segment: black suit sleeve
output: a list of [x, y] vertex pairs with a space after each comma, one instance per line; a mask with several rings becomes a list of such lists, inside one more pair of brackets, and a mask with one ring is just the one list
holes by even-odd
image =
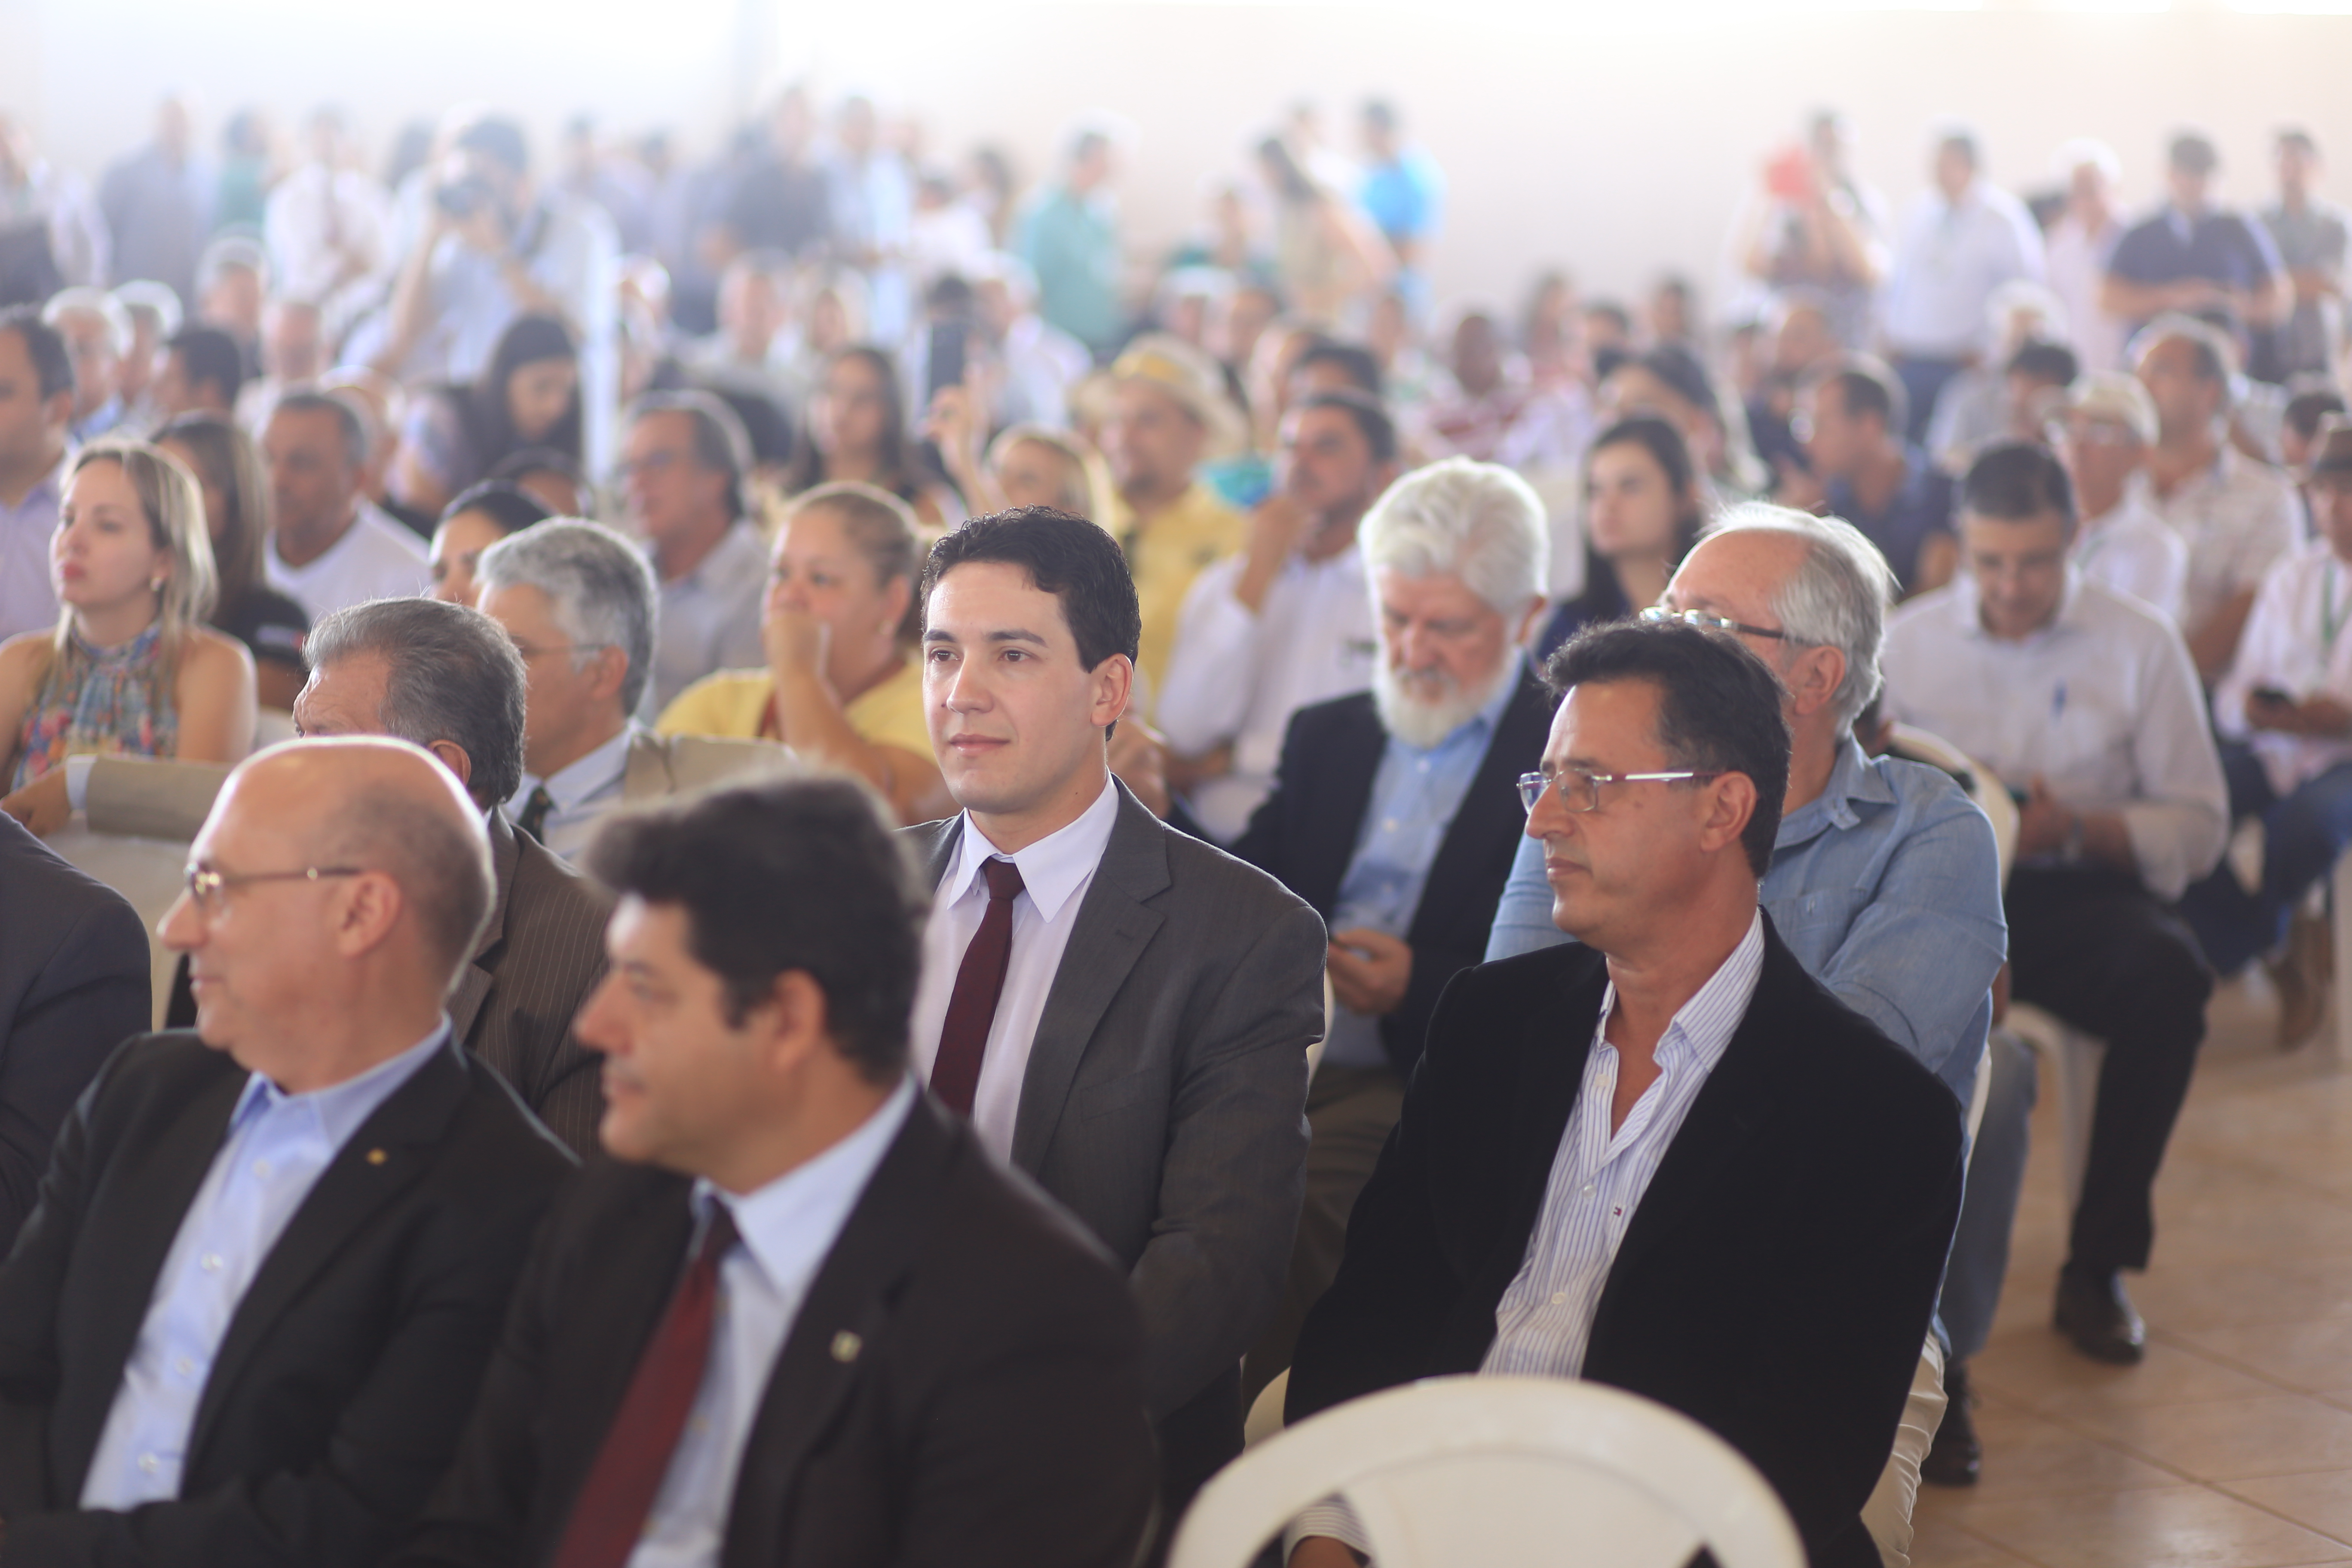
[[1286, 726], [1272, 788], [1253, 813], [1243, 832], [1231, 847], [1231, 853], [1288, 885], [1294, 873], [1288, 864], [1286, 820], [1292, 800], [1286, 790], [1299, 788], [1308, 764], [1302, 754], [1301, 714], [1294, 714]]
[[149, 1028], [152, 1019], [152, 972], [149, 942], [138, 917], [126, 902], [111, 900], [87, 908], [55, 950], [9, 1026], [0, 1060], [0, 1246], [12, 1241], [33, 1208], [54, 1142], [74, 1102], [117, 1046]]
[[1291, 1424], [1347, 1400], [1429, 1374], [1431, 1358], [1461, 1291], [1461, 1279], [1443, 1240], [1431, 1191], [1431, 1142], [1438, 1118], [1432, 1110], [1454, 1091], [1458, 1068], [1446, 1043], [1477, 1026], [1459, 987], [1449, 986], [1433, 1012], [1425, 1052], [1410, 1080], [1401, 1116], [1350, 1215], [1342, 1260], [1335, 1280], [1307, 1318], [1296, 1350], [1286, 1404], [1286, 1420]]
[[1435, 943], [1423, 943], [1412, 948], [1412, 968], [1404, 997], [1396, 1009], [1381, 1020], [1381, 1043], [1390, 1061], [1399, 1073], [1409, 1077], [1429, 1035], [1436, 1009], [1445, 989], [1460, 972], [1484, 962], [1484, 952], [1450, 949]]

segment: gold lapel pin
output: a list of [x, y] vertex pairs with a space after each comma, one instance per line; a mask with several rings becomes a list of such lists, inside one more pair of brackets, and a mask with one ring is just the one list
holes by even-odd
[[388, 1156], [385, 1151], [379, 1147], [369, 1151], [366, 1156], [367, 1163], [373, 1165], [380, 1166], [387, 1163]]
[[863, 1342], [857, 1333], [842, 1330], [834, 1336], [830, 1344], [830, 1353], [836, 1362], [845, 1364], [854, 1362], [861, 1352]]

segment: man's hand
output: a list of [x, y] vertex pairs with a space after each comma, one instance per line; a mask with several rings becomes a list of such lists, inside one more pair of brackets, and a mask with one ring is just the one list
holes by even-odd
[[2028, 798], [2021, 808], [2017, 853], [2020, 858], [2053, 853], [2062, 849], [2074, 830], [2078, 816], [2074, 809], [2057, 801], [2051, 794], [2044, 777], [2034, 775]]
[[0, 810], [19, 822], [37, 837], [47, 837], [67, 825], [72, 814], [64, 769], [61, 764], [16, 792], [0, 799]]
[[2352, 733], [2352, 709], [2337, 700], [2322, 695], [2297, 701], [2276, 701], [2258, 695], [2249, 696], [2245, 708], [2250, 725], [2258, 730], [2322, 739], [2341, 738]]
[[1366, 928], [1352, 928], [1332, 933], [1327, 962], [1336, 1000], [1350, 1011], [1364, 1016], [1383, 1017], [1401, 1006], [1410, 984], [1413, 952], [1408, 944], [1395, 937]]
[[1120, 721], [1108, 747], [1108, 768], [1157, 816], [1165, 819], [1170, 810], [1171, 795], [1167, 776], [1167, 752], [1164, 738], [1139, 721], [1129, 719]]
[[1283, 566], [1316, 526], [1318, 517], [1282, 490], [1276, 489], [1252, 511], [1244, 563], [1234, 585], [1235, 597], [1255, 615], [1262, 609], [1267, 591]]
[[1288, 1568], [1361, 1568], [1369, 1560], [1338, 1540], [1322, 1536], [1306, 1536], [1301, 1539], [1288, 1560]]
[[829, 652], [831, 626], [811, 614], [770, 605], [761, 621], [761, 636], [770, 670], [780, 680], [794, 675], [823, 675]]

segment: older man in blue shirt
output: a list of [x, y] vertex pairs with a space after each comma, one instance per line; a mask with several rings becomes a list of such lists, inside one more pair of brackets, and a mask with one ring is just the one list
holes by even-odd
[[[1864, 755], [1851, 725], [1881, 688], [1879, 658], [1891, 581], [1882, 556], [1850, 524], [1759, 504], [1736, 509], [1685, 558], [1654, 615], [1673, 615], [1734, 632], [1775, 668], [1786, 686], [1793, 743], [1788, 795], [1760, 898], [1779, 934], [1810, 973], [1944, 1080], [1963, 1106], [1970, 1100], [1992, 1016], [1991, 984], [2007, 954], [1998, 854], [1989, 821], [1948, 773], [1920, 764]], [[1489, 962], [1570, 940], [1554, 925], [1540, 841], [1523, 841], [1486, 949]], [[1981, 1345], [1987, 1323], [1951, 1333], [1954, 1365]], [[1952, 1378], [1952, 1409], [1965, 1415], [1965, 1382]]]

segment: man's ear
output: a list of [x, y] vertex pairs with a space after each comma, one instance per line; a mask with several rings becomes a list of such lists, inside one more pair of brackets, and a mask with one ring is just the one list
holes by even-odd
[[1847, 665], [1843, 650], [1820, 646], [1800, 649], [1788, 677], [1792, 711], [1800, 717], [1808, 716], [1832, 704], [1844, 679]]
[[608, 646], [599, 650], [594, 667], [594, 693], [598, 699], [617, 699], [628, 675], [629, 660], [625, 650], [617, 647]]
[[1755, 815], [1759, 797], [1754, 781], [1744, 773], [1732, 772], [1722, 774], [1711, 782], [1708, 794], [1709, 805], [1702, 825], [1701, 847], [1711, 854], [1727, 849], [1745, 854], [1739, 841]]
[[1133, 662], [1125, 654], [1113, 654], [1096, 666], [1091, 674], [1093, 699], [1092, 717], [1096, 727], [1107, 727], [1126, 715], [1131, 699], [1135, 669]]
[[462, 786], [470, 787], [472, 766], [470, 757], [464, 748], [453, 741], [436, 740], [425, 746], [456, 777]]

